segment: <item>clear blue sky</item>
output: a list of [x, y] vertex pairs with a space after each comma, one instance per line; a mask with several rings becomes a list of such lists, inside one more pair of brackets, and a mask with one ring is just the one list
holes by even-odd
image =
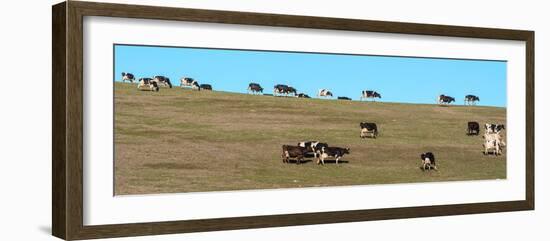
[[215, 90], [244, 93], [250, 81], [258, 83], [264, 88], [264, 93], [272, 93], [274, 84], [286, 84], [294, 87], [299, 91], [314, 97], [319, 89], [326, 88], [333, 92], [335, 96], [346, 96], [358, 101], [362, 90], [375, 90], [383, 96], [380, 101], [414, 103], [434, 103], [439, 93], [456, 97], [456, 104], [462, 104], [465, 95], [472, 94], [480, 96], [480, 105], [506, 107], [506, 61], [468, 60], [355, 55], [281, 52], [240, 50], [142, 46], [114, 45], [115, 63], [113, 76], [115, 81], [121, 81], [121, 72], [132, 72], [137, 78], [161, 75], [169, 77], [174, 85], [178, 86], [182, 77], [192, 77], [202, 84], [211, 84]]

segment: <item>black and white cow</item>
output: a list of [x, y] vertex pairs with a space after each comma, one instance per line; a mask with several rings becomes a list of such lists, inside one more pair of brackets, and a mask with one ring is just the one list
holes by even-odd
[[284, 95], [289, 96], [287, 95], [294, 94], [292, 95], [296, 96], [297, 92], [295, 88], [286, 85], [278, 84], [274, 86], [274, 96], [279, 95]]
[[281, 95], [287, 94], [286, 93], [286, 92], [288, 88], [288, 86], [286, 85], [280, 84], [278, 84], [274, 86], [273, 93], [274, 96]]
[[486, 123], [485, 126], [485, 133], [490, 134], [495, 133], [499, 134], [501, 131], [505, 129], [505, 128], [504, 124], [494, 124]]
[[502, 154], [502, 150], [505, 145], [505, 143], [500, 135], [495, 133], [491, 133], [493, 134], [485, 134], [484, 137], [485, 140], [483, 145], [484, 149], [484, 154], [487, 155], [492, 152], [495, 156], [501, 155]]
[[325, 159], [330, 158], [335, 158], [335, 163], [338, 164], [339, 160], [346, 154], [350, 154], [350, 148], [332, 147], [322, 147], [318, 152], [317, 156], [318, 156], [317, 164], [321, 164], [324, 165], [324, 163]]
[[208, 90], [212, 91], [212, 86], [209, 84], [202, 84], [198, 87], [200, 87], [200, 89], [204, 90]]
[[158, 82], [156, 83], [160, 86], [169, 86], [167, 87], [172, 88], [172, 85], [169, 78], [164, 76], [154, 76], [153, 79], [154, 82]]
[[337, 99], [340, 100], [353, 100], [351, 98], [343, 96], [338, 96]]
[[479, 97], [474, 95], [466, 95], [464, 101], [464, 105], [476, 105], [476, 102], [480, 101]]
[[307, 152], [306, 148], [304, 147], [288, 145], [283, 145], [282, 148], [282, 157], [283, 163], [289, 163], [290, 159], [291, 158], [295, 158], [296, 162], [296, 164], [301, 164], [301, 163], [305, 156]]
[[194, 90], [200, 91], [201, 89], [201, 88], [198, 82], [196, 81], [194, 81], [191, 83], [191, 87], [193, 91]]
[[288, 88], [286, 90], [286, 94], [288, 95], [292, 94], [294, 96], [298, 95], [297, 94], [297, 90], [294, 88], [290, 86], [288, 86]]
[[364, 90], [361, 95], [360, 100], [367, 99], [371, 99], [375, 102], [376, 98], [379, 98], [380, 100], [381, 96], [378, 92], [370, 90]]
[[157, 91], [157, 92], [159, 91], [159, 87], [157, 83], [158, 82], [153, 81], [153, 79], [151, 78], [140, 78], [139, 81], [137, 88], [138, 90]]
[[310, 96], [304, 93], [300, 93], [296, 96], [299, 98], [310, 98]]
[[181, 88], [188, 87], [193, 87], [195, 82], [198, 87], [198, 82], [193, 79], [193, 78], [188, 77], [184, 77], [180, 79], [180, 86]]
[[467, 135], [479, 135], [480, 129], [479, 123], [477, 122], [468, 122], [467, 125]]
[[370, 135], [371, 138], [376, 138], [378, 135], [378, 131], [376, 123], [362, 122], [360, 124], [360, 137], [363, 138], [367, 137]]
[[130, 83], [134, 83], [132, 82], [135, 81], [135, 78], [133, 74], [129, 73], [122, 72], [122, 82], [129, 81]]
[[322, 143], [318, 141], [302, 141], [304, 142], [299, 142], [297, 146], [303, 147], [306, 148], [307, 152], [312, 153], [316, 159], [317, 156], [317, 153], [320, 149], [324, 147], [328, 147], [328, 144], [326, 143]]
[[431, 152], [425, 152], [427, 153], [423, 153], [420, 155], [421, 159], [421, 164], [420, 168], [424, 171], [433, 169], [436, 170], [437, 170], [437, 168], [434, 154]]
[[249, 85], [247, 89], [248, 94], [249, 93], [256, 94], [263, 94], [263, 89], [260, 84], [256, 83], [249, 83]]
[[455, 102], [455, 98], [450, 96], [447, 96], [442, 94], [438, 97], [437, 101], [440, 105], [444, 104], [447, 105], [452, 103], [450, 102]]
[[319, 89], [318, 94], [317, 92], [317, 97], [330, 97], [328, 96], [332, 97], [333, 96], [332, 92], [327, 89]]

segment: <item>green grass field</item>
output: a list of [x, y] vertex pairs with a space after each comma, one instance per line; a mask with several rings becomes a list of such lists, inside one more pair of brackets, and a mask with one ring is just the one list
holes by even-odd
[[[481, 136], [466, 136], [466, 121], [477, 121], [481, 123], [506, 123], [506, 108], [429, 105], [288, 98], [282, 98], [222, 92], [197, 91], [161, 88], [160, 92], [137, 91], [135, 85], [115, 83], [115, 195], [282, 188], [446, 181], [491, 179], [506, 179], [506, 151], [501, 156], [483, 155], [482, 149], [483, 140]], [[281, 157], [281, 144], [295, 144], [305, 140], [317, 140], [327, 142], [330, 146], [351, 147], [351, 153], [343, 158], [344, 162], [338, 165], [331, 163], [321, 166], [312, 161], [300, 165], [283, 163]], [[378, 123], [380, 135], [377, 139], [360, 139], [359, 124], [362, 120]], [[421, 172], [419, 153], [430, 151], [435, 153], [439, 171]]]

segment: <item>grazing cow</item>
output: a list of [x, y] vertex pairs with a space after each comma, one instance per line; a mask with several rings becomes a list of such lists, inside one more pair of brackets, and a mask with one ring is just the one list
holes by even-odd
[[199, 89], [208, 90], [212, 91], [212, 86], [209, 84], [201, 84], [199, 87], [201, 88]]
[[187, 87], [191, 87], [192, 90], [196, 90], [200, 91], [201, 90], [201, 86], [199, 85], [198, 81], [194, 80], [193, 78], [185, 77], [180, 79], [180, 87], [183, 88]]
[[343, 96], [340, 96], [336, 98], [339, 100], [353, 100], [351, 98]]
[[301, 164], [301, 163], [304, 158], [307, 151], [305, 147], [287, 145], [283, 145], [282, 148], [282, 157], [283, 163], [289, 163], [290, 158], [295, 158], [296, 162], [296, 164]]
[[191, 84], [191, 86], [192, 90], [196, 90], [200, 91], [201, 89], [201, 87], [197, 81], [193, 81]]
[[172, 85], [169, 78], [164, 76], [154, 76], [153, 79], [154, 82], [157, 82], [158, 85], [167, 86], [170, 88], [172, 88]]
[[485, 133], [483, 137], [484, 139], [495, 140], [499, 140], [499, 141], [501, 144], [501, 146], [505, 146], [506, 144], [503, 140], [503, 138], [501, 134], [499, 133]]
[[477, 122], [468, 122], [467, 125], [467, 135], [479, 135], [480, 130], [479, 123]]
[[296, 96], [299, 98], [310, 98], [310, 96], [304, 93], [300, 93]]
[[437, 168], [434, 154], [431, 152], [425, 152], [427, 153], [423, 153], [420, 155], [421, 159], [421, 166], [420, 168], [424, 171], [433, 169], [437, 171]]
[[378, 92], [370, 90], [364, 90], [361, 95], [360, 100], [367, 99], [371, 98], [374, 102], [376, 99], [374, 98], [381, 98], [381, 96]]
[[378, 131], [376, 123], [362, 122], [360, 124], [361, 131], [360, 134], [361, 139], [362, 138], [368, 137], [369, 133], [371, 138], [376, 138], [378, 135]]
[[466, 95], [464, 101], [464, 105], [476, 105], [476, 101], [477, 102], [480, 100], [478, 96], [472, 95]]
[[440, 94], [437, 100], [440, 105], [444, 104], [449, 105], [447, 104], [451, 104], [451, 102], [455, 102], [455, 98], [451, 97], [452, 96], [447, 96], [442, 94], [441, 96]]
[[274, 86], [273, 95], [275, 96], [279, 95], [286, 94], [286, 92], [289, 86], [280, 84], [278, 84]]
[[299, 142], [297, 146], [303, 147], [306, 148], [307, 152], [309, 153], [313, 153], [315, 158], [317, 157], [317, 153], [320, 149], [324, 147], [328, 147], [328, 144], [326, 143], [322, 143], [318, 141], [302, 141], [304, 142]]
[[133, 82], [135, 79], [134, 75], [130, 73], [128, 73], [122, 72], [122, 82], [129, 81], [130, 83], [134, 83]]
[[497, 133], [497, 134], [501, 132], [501, 131], [505, 129], [505, 128], [504, 124], [492, 124], [486, 123], [485, 126], [485, 133], [491, 134], [492, 133]]
[[484, 147], [484, 154], [487, 155], [492, 151], [492, 153], [496, 156], [502, 154], [502, 147], [506, 145], [505, 144], [502, 140], [499, 134], [494, 133], [492, 134], [485, 134], [484, 136], [485, 142], [482, 146]]
[[258, 94], [256, 93], [262, 94], [263, 92], [263, 88], [259, 85], [261, 84], [255, 83], [250, 83], [247, 89], [247, 93]]
[[192, 78], [186, 77], [180, 79], [180, 86], [181, 88], [188, 87], [193, 87], [193, 83], [199, 83]]
[[286, 85], [278, 84], [274, 86], [274, 96], [279, 95], [284, 95], [288, 96], [290, 94], [294, 94], [292, 95], [296, 96], [297, 92], [295, 88]]
[[153, 79], [151, 78], [140, 78], [139, 81], [137, 88], [139, 90], [157, 91], [157, 92], [159, 91], [159, 87], [157, 83], [158, 82], [153, 81]]
[[319, 89], [318, 94], [317, 92], [317, 97], [326, 97], [330, 96], [331, 97], [333, 96], [332, 92], [327, 89]]
[[318, 153], [317, 152], [318, 157], [317, 164], [321, 164], [324, 165], [324, 160], [330, 157], [336, 158], [335, 159], [335, 163], [338, 164], [339, 160], [340, 159], [346, 154], [350, 154], [350, 149], [348, 148], [334, 147], [322, 147], [321, 149], [317, 151]]
[[294, 88], [290, 86], [289, 85], [286, 91], [287, 96], [288, 95], [293, 94], [293, 96], [296, 96], [297, 94], [297, 90]]

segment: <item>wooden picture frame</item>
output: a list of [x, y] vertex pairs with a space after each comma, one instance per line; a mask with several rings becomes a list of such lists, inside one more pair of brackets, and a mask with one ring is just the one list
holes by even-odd
[[[53, 6], [52, 25], [52, 61], [53, 101], [52, 126], [53, 133], [52, 166], [52, 232], [54, 236], [68, 240], [179, 233], [302, 225], [362, 221], [484, 213], [529, 210], [534, 210], [534, 31], [529, 31], [393, 22], [255, 13], [174, 8], [87, 2], [68, 1]], [[83, 61], [83, 16], [102, 16], [122, 18], [133, 18], [269, 26], [407, 34], [522, 41], [526, 43], [525, 55], [526, 65], [526, 132], [526, 162], [525, 199], [497, 202], [359, 210], [259, 216], [126, 224], [87, 226], [83, 224]]]

